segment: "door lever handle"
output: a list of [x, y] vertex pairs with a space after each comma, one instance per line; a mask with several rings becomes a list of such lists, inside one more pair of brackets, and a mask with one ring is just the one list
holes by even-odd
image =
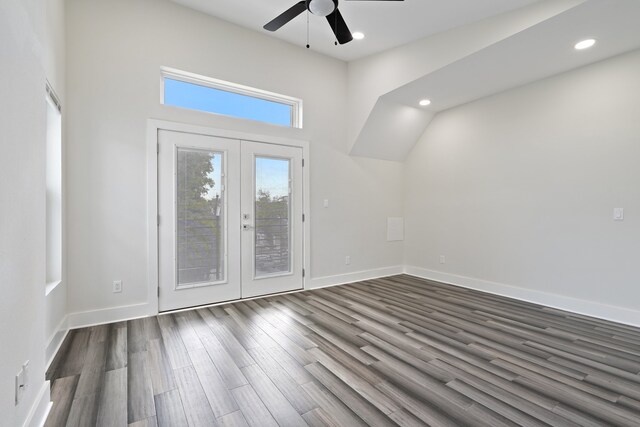
[[252, 225], [248, 224], [243, 224], [242, 226], [243, 230], [250, 230], [252, 227]]

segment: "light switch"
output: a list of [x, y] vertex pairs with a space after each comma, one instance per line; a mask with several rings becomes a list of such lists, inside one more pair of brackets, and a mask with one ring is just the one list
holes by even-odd
[[622, 208], [614, 208], [613, 217], [614, 221], [623, 221], [624, 219], [624, 209]]
[[324, 199], [324, 203], [323, 204], [324, 208], [328, 208], [329, 206], [329, 199]]

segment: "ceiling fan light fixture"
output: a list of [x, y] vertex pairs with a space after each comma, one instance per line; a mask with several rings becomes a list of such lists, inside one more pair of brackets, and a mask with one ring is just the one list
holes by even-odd
[[308, 4], [308, 8], [311, 13], [318, 16], [326, 17], [335, 11], [337, 7], [336, 1], [332, 0], [309, 0]]
[[422, 99], [424, 100], [419, 101], [419, 105], [422, 106], [429, 106], [431, 104], [431, 100], [427, 99]]
[[356, 32], [352, 33], [353, 38], [357, 40], [361, 40], [365, 38], [365, 35], [361, 32]]

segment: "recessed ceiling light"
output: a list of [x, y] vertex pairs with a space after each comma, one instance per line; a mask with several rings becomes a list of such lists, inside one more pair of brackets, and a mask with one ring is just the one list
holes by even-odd
[[428, 99], [424, 99], [419, 102], [420, 107], [421, 106], [427, 106], [431, 104], [431, 101]]
[[597, 40], [593, 39], [587, 39], [582, 41], [581, 41], [576, 44], [575, 47], [576, 50], [582, 50], [587, 49], [595, 45]]
[[357, 40], [360, 40], [364, 39], [365, 35], [361, 32], [356, 32], [352, 33], [353, 38]]

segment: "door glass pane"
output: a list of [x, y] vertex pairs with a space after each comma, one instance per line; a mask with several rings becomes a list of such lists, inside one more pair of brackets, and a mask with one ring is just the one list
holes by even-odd
[[223, 166], [223, 153], [205, 150], [178, 148], [177, 157], [177, 204], [176, 209], [177, 279], [178, 288], [182, 285], [222, 281], [225, 279], [224, 244], [224, 194], [222, 190]]
[[268, 276], [291, 272], [290, 235], [290, 163], [289, 159], [266, 157], [256, 157], [255, 164], [256, 183], [255, 181], [255, 277]]

